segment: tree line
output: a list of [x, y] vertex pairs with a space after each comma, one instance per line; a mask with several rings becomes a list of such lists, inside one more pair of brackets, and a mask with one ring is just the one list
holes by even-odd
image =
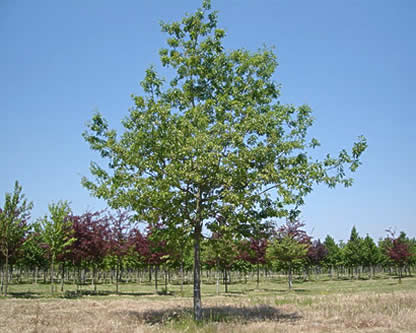
[[[158, 222], [141, 231], [131, 214], [121, 211], [110, 212], [106, 210], [74, 215], [67, 201], [51, 202], [48, 215], [31, 222], [30, 211], [33, 206], [22, 193], [22, 188], [16, 181], [13, 193], [6, 193], [3, 206], [0, 210], [0, 238], [1, 290], [3, 295], [7, 295], [9, 281], [15, 267], [32, 273], [32, 282], [36, 283], [40, 272], [47, 273], [52, 295], [58, 291], [56, 281], [60, 281], [63, 292], [65, 278], [70, 270], [77, 287], [85, 283], [85, 275], [88, 271], [92, 291], [97, 292], [97, 276], [102, 277], [107, 272], [115, 285], [115, 292], [118, 293], [123, 271], [133, 271], [143, 275], [146, 271], [148, 281], [154, 281], [156, 292], [158, 288], [158, 272], [163, 273], [166, 291], [168, 277], [172, 272], [177, 275], [183, 288], [185, 274], [193, 269], [192, 240], [180, 233], [173, 233], [162, 223]], [[314, 239], [304, 231], [304, 224], [296, 220], [288, 220], [282, 225], [278, 226], [270, 221], [259, 223], [256, 228], [239, 234], [230, 232], [225, 216], [218, 216], [215, 220], [216, 229], [202, 240], [201, 259], [203, 270], [214, 274], [218, 289], [221, 281], [227, 293], [231, 274], [237, 274], [241, 277], [255, 276], [258, 288], [260, 281], [260, 272], [285, 274], [291, 289], [293, 273], [302, 274], [307, 279], [314, 273], [327, 273], [332, 279], [347, 275], [351, 278], [367, 277], [372, 279], [380, 268], [394, 271], [401, 280], [403, 274], [410, 274], [416, 263], [416, 238], [410, 239], [403, 231], [398, 235], [388, 230], [386, 237], [375, 242], [368, 234], [361, 238], [354, 226], [347, 242], [336, 242], [329, 234], [324, 241]]]

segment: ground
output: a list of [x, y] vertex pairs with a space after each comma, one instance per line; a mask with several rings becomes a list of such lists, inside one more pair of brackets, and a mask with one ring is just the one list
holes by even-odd
[[297, 281], [292, 291], [287, 291], [287, 284], [283, 278], [263, 281], [257, 290], [254, 282], [230, 284], [229, 294], [221, 293], [217, 296], [215, 284], [203, 284], [204, 323], [197, 325], [192, 320], [192, 286], [187, 284], [182, 297], [178, 285], [169, 285], [168, 294], [155, 294], [151, 284], [122, 284], [120, 296], [113, 294], [114, 285], [98, 285], [98, 295], [92, 295], [89, 291], [91, 286], [83, 286], [83, 293], [80, 297], [73, 292], [75, 287], [71, 285], [64, 286], [67, 291], [54, 297], [48, 296], [49, 285], [37, 284], [10, 285], [10, 297], [0, 299], [0, 332], [193, 332], [366, 332], [416, 332], [416, 278], [407, 277], [400, 284], [396, 278], [384, 277], [373, 280], [331, 280], [327, 278], [306, 282]]

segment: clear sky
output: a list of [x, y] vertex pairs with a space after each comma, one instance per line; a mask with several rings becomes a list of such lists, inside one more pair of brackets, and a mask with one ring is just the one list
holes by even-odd
[[[323, 238], [330, 233], [336, 240], [347, 239], [354, 224], [361, 235], [368, 233], [375, 238], [383, 237], [388, 226], [416, 237], [416, 173], [415, 143], [416, 139], [416, 2], [411, 0], [390, 1], [382, 0], [298, 0], [213, 0], [213, 7], [219, 10], [219, 26], [227, 30], [226, 49], [245, 47], [254, 51], [263, 45], [274, 46], [280, 63], [274, 79], [282, 84], [281, 101], [295, 105], [308, 104], [313, 108], [316, 121], [310, 133], [322, 141], [321, 153], [335, 153], [342, 148], [350, 148], [356, 137], [362, 134], [367, 137], [369, 146], [363, 157], [363, 164], [356, 174], [354, 185], [347, 189], [318, 187], [306, 200], [302, 218], [315, 238]], [[200, 7], [200, 0], [182, 0], [124, 1], [82, 0], [60, 1], [0, 0], [0, 204], [4, 203], [4, 193], [12, 191], [15, 179], [20, 182], [27, 197], [34, 202], [33, 219], [46, 213], [48, 203], [62, 199], [71, 201], [75, 213], [106, 207], [105, 203], [91, 197], [80, 184], [81, 176], [89, 175], [88, 167], [91, 160], [100, 161], [99, 155], [91, 151], [80, 135], [95, 110], [99, 110], [109, 121], [112, 127], [120, 128], [120, 122], [132, 105], [130, 93], [140, 94], [139, 82], [150, 64], [158, 65], [158, 50], [165, 45], [165, 35], [160, 31], [159, 22], [176, 20]]]

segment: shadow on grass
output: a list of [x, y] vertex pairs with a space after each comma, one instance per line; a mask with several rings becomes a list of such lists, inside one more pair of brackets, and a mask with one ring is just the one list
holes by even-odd
[[62, 298], [71, 299], [76, 299], [81, 298], [85, 296], [98, 296], [96, 297], [105, 296], [150, 296], [155, 294], [151, 292], [119, 292], [118, 294], [113, 291], [96, 291], [82, 290], [80, 291], [67, 291], [61, 296]]
[[[275, 307], [267, 305], [260, 305], [258, 306], [217, 306], [205, 307], [203, 310], [203, 323], [220, 322], [235, 322], [244, 323], [260, 321], [296, 321], [302, 318], [297, 312], [289, 313], [284, 312]], [[193, 315], [193, 309], [189, 307], [183, 308], [174, 308], [159, 310], [148, 310], [143, 312], [131, 311], [127, 311], [117, 312], [116, 314], [124, 318], [128, 318], [133, 321], [139, 321], [149, 325], [178, 323], [192, 321]]]
[[284, 289], [280, 289], [266, 288], [258, 290], [258, 291], [262, 291], [271, 293], [286, 294], [293, 293], [297, 293], [304, 294], [311, 293], [311, 290], [308, 289], [298, 288], [295, 287], [289, 290], [288, 288]]
[[45, 297], [39, 293], [31, 292], [10, 292], [8, 293], [11, 297], [16, 298], [31, 299], [35, 299], [42, 298]]

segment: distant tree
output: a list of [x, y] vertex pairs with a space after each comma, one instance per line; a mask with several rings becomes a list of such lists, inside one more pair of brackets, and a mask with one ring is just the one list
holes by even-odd
[[22, 192], [22, 188], [16, 180], [13, 193], [6, 193], [3, 208], [0, 208], [0, 253], [4, 262], [2, 285], [2, 291], [4, 296], [7, 296], [8, 289], [9, 265], [9, 261], [15, 256], [22, 245], [29, 229], [27, 222], [30, 217], [30, 211], [34, 205], [27, 200]]
[[123, 259], [128, 253], [131, 246], [129, 236], [129, 232], [131, 228], [131, 217], [127, 211], [119, 210], [113, 214], [108, 213], [109, 220], [110, 226], [110, 243], [109, 250], [108, 254], [112, 257], [115, 268], [116, 292], [118, 295], [119, 291], [120, 273], [122, 268]]
[[239, 245], [239, 258], [248, 262], [256, 267], [256, 288], [259, 289], [260, 271], [260, 265], [266, 264], [266, 252], [268, 244], [268, 240], [265, 238], [257, 238], [251, 237], [250, 239], [241, 241]]
[[[211, 223], [211, 229], [214, 230], [207, 242], [206, 242], [204, 258], [205, 262], [211, 267], [215, 267], [217, 271], [223, 271], [223, 280], [225, 291], [228, 294], [228, 286], [229, 272], [237, 260], [238, 254], [237, 244], [234, 238], [234, 235], [229, 224], [230, 216], [225, 217], [224, 215], [217, 215], [215, 226]], [[218, 293], [218, 286], [217, 291]]]
[[285, 225], [279, 228], [275, 237], [269, 244], [267, 251], [267, 258], [272, 261], [278, 260], [288, 272], [288, 281], [289, 291], [293, 285], [292, 280], [292, 271], [295, 264], [302, 262], [306, 258], [310, 242], [310, 238], [303, 229], [304, 224], [298, 221], [292, 221], [288, 220]]
[[333, 270], [338, 268], [342, 263], [343, 256], [342, 255], [342, 251], [333, 238], [329, 235], [327, 235], [325, 239], [324, 244], [328, 252], [327, 255], [324, 260], [325, 265], [329, 268], [331, 279], [333, 276]]
[[45, 249], [42, 245], [41, 225], [38, 221], [31, 225], [31, 229], [23, 245], [23, 261], [24, 265], [28, 267], [32, 270], [33, 274], [33, 282], [37, 284], [38, 268], [47, 269], [48, 265], [48, 261], [46, 257]]
[[381, 260], [380, 255], [380, 251], [379, 249], [372, 238], [367, 234], [362, 243], [362, 255], [363, 265], [367, 266], [369, 269], [369, 275], [371, 279], [374, 275], [374, 268], [380, 261]]
[[328, 251], [325, 245], [318, 239], [318, 240], [313, 241], [309, 246], [307, 254], [307, 268], [309, 271], [309, 266], [313, 266], [318, 267], [322, 265], [325, 259], [328, 254]]
[[344, 254], [345, 263], [351, 270], [352, 276], [355, 270], [356, 275], [359, 275], [359, 268], [363, 263], [363, 240], [359, 235], [357, 231], [355, 226], [353, 226], [349, 240], [343, 250]]
[[401, 283], [402, 276], [404, 267], [410, 264], [411, 260], [414, 255], [411, 250], [411, 245], [405, 233], [401, 232], [399, 236], [396, 238], [394, 232], [388, 230], [389, 234], [387, 238], [387, 244], [388, 244], [386, 248], [388, 256], [394, 264], [398, 267], [399, 273], [399, 283]]
[[[155, 291], [158, 292], [158, 284], [157, 286], [158, 279], [157, 275], [161, 265], [165, 264], [169, 261], [173, 263], [177, 259], [178, 255], [178, 250], [180, 250], [168, 245], [174, 245], [171, 243], [168, 244], [167, 239], [173, 239], [172, 235], [167, 234], [167, 230], [164, 224], [160, 223], [156, 223], [156, 224], [148, 226], [147, 231], [146, 238], [148, 246], [147, 245], [148, 252], [145, 258], [146, 258], [147, 263], [155, 268]], [[165, 292], [167, 292], [167, 285], [166, 270], [165, 273]]]
[[53, 294], [55, 293], [54, 274], [54, 267], [58, 256], [65, 254], [70, 249], [70, 245], [75, 241], [73, 234], [72, 223], [70, 218], [71, 210], [68, 201], [60, 201], [58, 202], [49, 204], [48, 208], [50, 217], [46, 216], [40, 220], [42, 242], [45, 248], [50, 264], [50, 270], [51, 292]]
[[92, 283], [94, 292], [97, 291], [96, 277], [98, 268], [102, 266], [103, 262], [109, 251], [111, 243], [109, 221], [104, 212], [87, 212], [80, 216], [71, 216], [73, 233], [72, 236], [76, 239], [70, 246], [68, 253], [68, 257], [74, 266], [79, 267], [83, 264], [92, 269]]

